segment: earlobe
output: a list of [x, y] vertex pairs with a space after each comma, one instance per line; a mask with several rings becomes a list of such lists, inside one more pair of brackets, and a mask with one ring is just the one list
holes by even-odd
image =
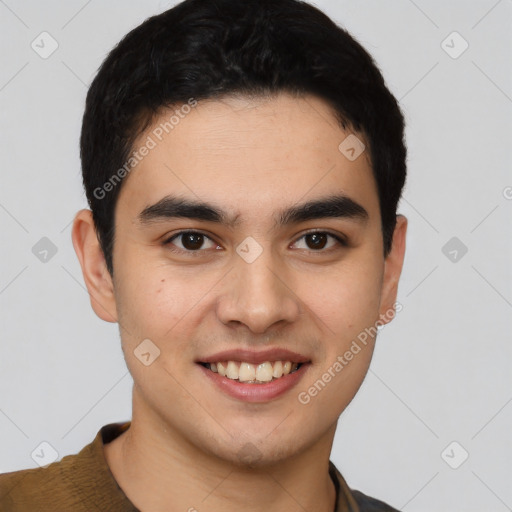
[[401, 274], [405, 254], [407, 225], [408, 222], [406, 217], [402, 215], [397, 215], [397, 220], [393, 235], [392, 247], [385, 260], [385, 264], [381, 295], [380, 318], [381, 323], [385, 324], [392, 320], [394, 316], [394, 306], [396, 302], [399, 278]]
[[91, 211], [87, 209], [83, 209], [77, 213], [73, 222], [72, 233], [72, 242], [81, 266], [83, 276], [90, 298], [92, 308], [98, 317], [108, 322], [117, 322], [117, 315], [113, 284], [111, 276], [108, 271], [103, 253], [97, 237], [96, 231]]

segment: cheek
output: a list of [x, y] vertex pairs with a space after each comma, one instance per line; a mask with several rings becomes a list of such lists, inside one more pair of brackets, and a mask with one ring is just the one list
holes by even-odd
[[169, 270], [162, 266], [157, 267], [145, 265], [139, 261], [129, 261], [127, 257], [119, 267], [116, 283], [116, 300], [120, 322], [132, 342], [147, 338], [159, 340], [182, 318], [190, 307], [190, 292], [187, 293], [186, 281], [179, 279], [169, 274]]
[[336, 271], [322, 277], [316, 276], [310, 276], [303, 284], [305, 285], [300, 293], [302, 297], [310, 297], [305, 302], [323, 322], [327, 329], [327, 333], [343, 341], [355, 335], [369, 325], [375, 323], [378, 318], [382, 275], [378, 260], [366, 265], [363, 260], [342, 266]]
[[118, 275], [119, 286], [116, 287], [116, 299], [120, 323], [125, 328], [122, 334], [124, 348], [129, 352], [143, 340], [149, 338], [158, 346], [164, 359], [174, 353], [183, 354], [191, 349], [193, 334], [198, 325], [205, 321], [208, 313], [212, 311], [215, 294], [214, 288], [221, 275], [217, 272], [199, 272], [194, 266], [177, 268], [162, 262], [145, 264], [143, 258], [136, 261], [133, 256], [130, 261], [125, 259], [123, 269]]

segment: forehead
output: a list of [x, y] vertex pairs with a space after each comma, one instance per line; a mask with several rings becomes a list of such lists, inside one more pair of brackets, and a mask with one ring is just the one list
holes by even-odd
[[178, 105], [161, 113], [135, 143], [132, 149], [138, 152], [140, 159], [125, 179], [117, 207], [133, 216], [169, 194], [222, 204], [225, 209], [235, 211], [242, 222], [245, 218], [245, 212], [264, 215], [270, 210], [281, 210], [284, 205], [337, 193], [345, 195], [365, 206], [371, 216], [378, 213], [378, 195], [367, 148], [358, 156], [365, 144], [363, 135], [342, 130], [326, 102], [313, 96], [298, 98], [285, 94], [267, 98], [228, 97], [218, 100], [199, 101], [195, 106]]

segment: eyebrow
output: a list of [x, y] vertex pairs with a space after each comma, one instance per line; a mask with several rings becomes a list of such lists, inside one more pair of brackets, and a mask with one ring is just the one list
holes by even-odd
[[[212, 204], [168, 195], [141, 211], [137, 217], [138, 221], [144, 225], [176, 218], [181, 218], [218, 223], [232, 228], [240, 224], [239, 214], [234, 216], [218, 207]], [[276, 226], [283, 226], [313, 220], [325, 218], [344, 218], [364, 222], [368, 221], [369, 215], [366, 209], [358, 203], [347, 196], [342, 194], [339, 194], [313, 200], [278, 211], [274, 218]]]

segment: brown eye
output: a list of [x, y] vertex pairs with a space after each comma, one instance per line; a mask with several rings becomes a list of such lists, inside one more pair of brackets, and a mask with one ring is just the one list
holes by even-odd
[[202, 234], [194, 233], [186, 233], [181, 235], [182, 237], [182, 244], [185, 249], [191, 250], [195, 250], [200, 249], [204, 241], [204, 237]]
[[[330, 249], [334, 249], [337, 244], [339, 247], [346, 247], [347, 243], [343, 237], [326, 232], [316, 231], [304, 235], [297, 240], [294, 245], [299, 245], [298, 249], [305, 249], [314, 252], [326, 252]], [[304, 241], [301, 248], [301, 241]]]
[[305, 238], [308, 243], [307, 244], [309, 248], [314, 249], [320, 249], [324, 248], [327, 243], [328, 235], [324, 233], [315, 233], [307, 235], [306, 234]]
[[212, 248], [217, 245], [207, 236], [199, 232], [191, 231], [183, 231], [174, 235], [167, 240], [164, 245], [174, 246], [177, 248], [171, 250], [186, 252], [198, 252], [201, 250]]

